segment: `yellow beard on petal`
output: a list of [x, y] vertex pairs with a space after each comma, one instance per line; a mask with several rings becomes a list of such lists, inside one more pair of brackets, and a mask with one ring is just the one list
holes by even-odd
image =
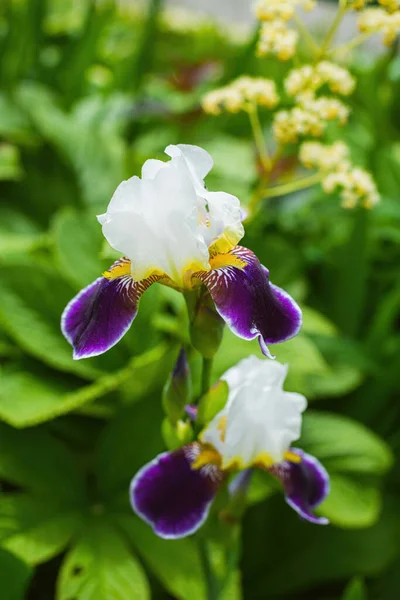
[[290, 451], [286, 451], [284, 454], [284, 460], [286, 460], [293, 463], [297, 463], [298, 464], [302, 462], [302, 457], [299, 455], [295, 453]]
[[191, 465], [193, 469], [197, 470], [207, 465], [215, 465], [219, 467], [221, 466], [222, 458], [220, 454], [210, 445], [205, 445], [195, 460]]
[[102, 274], [106, 279], [111, 280], [115, 279], [122, 276], [131, 275], [131, 261], [122, 257], [119, 261], [118, 261]]
[[210, 259], [211, 270], [222, 268], [229, 266], [232, 266], [240, 269], [244, 269], [248, 264], [243, 259], [238, 256], [232, 254], [228, 253], [222, 253], [213, 255]]

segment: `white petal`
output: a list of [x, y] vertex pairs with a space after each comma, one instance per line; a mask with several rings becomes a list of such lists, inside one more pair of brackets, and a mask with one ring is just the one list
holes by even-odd
[[165, 167], [169, 163], [166, 163], [160, 160], [153, 159], [149, 159], [142, 165], [142, 179], [154, 179], [160, 169]]
[[218, 415], [210, 424], [202, 435], [202, 439], [214, 445], [217, 439], [218, 449], [223, 458], [223, 468], [238, 460], [243, 468], [250, 465], [261, 456], [266, 455], [275, 463], [282, 462], [285, 453], [294, 441], [300, 437], [302, 416], [307, 404], [305, 397], [299, 394], [286, 392], [281, 388], [287, 372], [287, 367], [277, 362], [251, 356], [226, 372], [223, 378], [227, 381], [229, 388], [228, 402], [224, 409], [226, 417], [226, 428], [224, 440], [218, 439], [218, 420], [222, 415]]
[[200, 147], [192, 145], [180, 144], [176, 145], [169, 145], [165, 151], [168, 156], [172, 157], [183, 157], [193, 175], [198, 179], [202, 181], [213, 167], [213, 160], [209, 153]]

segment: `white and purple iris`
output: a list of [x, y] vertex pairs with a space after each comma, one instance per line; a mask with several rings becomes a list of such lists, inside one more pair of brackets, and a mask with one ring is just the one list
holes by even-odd
[[78, 359], [99, 355], [114, 346], [128, 330], [137, 314], [140, 297], [149, 286], [158, 282], [182, 291], [194, 290], [205, 285], [212, 298], [217, 311], [236, 335], [246, 339], [258, 338], [263, 354], [270, 356], [267, 345], [287, 340], [297, 334], [301, 326], [301, 311], [295, 302], [286, 292], [270, 283], [268, 271], [251, 251], [237, 244], [244, 235], [239, 199], [225, 192], [209, 192], [202, 181], [212, 168], [212, 157], [198, 146], [178, 145], [165, 148], [171, 161], [148, 160], [144, 163], [141, 178], [135, 176], [119, 185], [110, 202], [106, 213], [98, 217], [105, 237], [111, 246], [125, 256], [117, 261], [100, 277], [81, 291], [67, 306], [62, 317], [62, 332], [73, 347], [73, 357]]
[[313, 511], [324, 499], [329, 491], [329, 476], [317, 459], [291, 446], [292, 442], [300, 437], [302, 414], [306, 407], [306, 399], [301, 394], [285, 392], [282, 387], [288, 368], [277, 362], [268, 361], [251, 356], [226, 372], [223, 378], [228, 383], [229, 393], [226, 405], [203, 430], [197, 441], [186, 445], [178, 450], [161, 454], [141, 469], [131, 481], [130, 497], [133, 510], [152, 527], [156, 534], [167, 539], [181, 538], [194, 533], [205, 521], [220, 486], [230, 473], [254, 467], [262, 469], [279, 479], [283, 485], [286, 501], [302, 518], [313, 523], [326, 524], [328, 519], [314, 515]]

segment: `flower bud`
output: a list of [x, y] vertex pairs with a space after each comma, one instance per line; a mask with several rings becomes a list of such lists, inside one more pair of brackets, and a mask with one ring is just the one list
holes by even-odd
[[190, 401], [190, 390], [191, 386], [190, 375], [190, 371], [184, 348], [182, 348], [179, 355], [173, 370], [164, 388], [163, 393], [162, 402], [164, 410], [171, 424], [175, 425], [185, 412], [185, 407]]
[[168, 418], [164, 418], [161, 429], [163, 438], [168, 450], [173, 451], [193, 441], [194, 435], [192, 426], [190, 422], [179, 420], [173, 426]]
[[213, 358], [218, 350], [222, 340], [223, 333], [224, 321], [217, 312], [213, 301], [208, 292], [202, 294], [196, 305], [193, 317], [190, 324], [190, 334], [193, 347], [200, 352], [202, 356], [209, 359]]

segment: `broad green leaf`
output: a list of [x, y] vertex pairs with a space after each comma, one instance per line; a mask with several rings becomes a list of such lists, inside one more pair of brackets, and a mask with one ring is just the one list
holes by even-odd
[[366, 587], [363, 582], [363, 580], [357, 577], [352, 580], [346, 588], [342, 598], [342, 600], [368, 600]]
[[[277, 494], [271, 498], [250, 508], [245, 516], [243, 528], [243, 544], [242, 569], [246, 594], [253, 600], [265, 600], [265, 589], [272, 598], [286, 594], [291, 598], [296, 598], [299, 593], [323, 583], [347, 579], [357, 573], [361, 576], [374, 576], [383, 571], [393, 560], [398, 553], [399, 525], [397, 515], [397, 505], [387, 508], [378, 522], [370, 528], [346, 530], [331, 526], [323, 527], [313, 526], [299, 519], [297, 514], [285, 503], [281, 495]], [[265, 540], [276, 541], [268, 544]]]
[[149, 584], [142, 568], [131, 552], [123, 538], [103, 516], [101, 519], [93, 519], [87, 522], [81, 536], [66, 557], [61, 568], [57, 585], [57, 600], [108, 600], [148, 600], [150, 596]]
[[379, 475], [383, 474], [391, 468], [393, 461], [393, 457], [389, 446], [373, 432], [360, 423], [344, 416], [328, 413], [309, 411], [304, 415], [301, 438], [299, 445], [322, 461], [329, 471], [336, 472], [342, 472], [367, 473]]
[[91, 384], [81, 385], [59, 374], [46, 370], [41, 374], [26, 370], [16, 371], [0, 371], [0, 418], [7, 422], [15, 427], [22, 428], [40, 423], [81, 408], [113, 391], [121, 389], [123, 401], [131, 403], [161, 384], [168, 372], [169, 366], [174, 360], [167, 347], [159, 346], [152, 350], [132, 359], [127, 366], [108, 375], [104, 375]]
[[161, 434], [160, 427], [163, 415], [161, 404], [161, 389], [159, 394], [150, 395], [144, 398], [138, 403], [122, 411], [109, 425], [105, 430], [99, 441], [95, 464], [100, 490], [107, 503], [114, 506], [120, 500], [117, 496], [119, 491], [123, 496], [123, 506], [129, 510], [128, 490], [130, 481], [135, 474], [143, 465], [165, 449]]
[[84, 502], [85, 494], [84, 483], [74, 458], [62, 443], [42, 430], [34, 429], [19, 431], [0, 422], [0, 477], [9, 482], [28, 489], [43, 499], [46, 498], [54, 502], [60, 501], [68, 503], [72, 506], [79, 506]]
[[16, 104], [12, 98], [1, 93], [0, 96], [0, 136], [9, 141], [17, 143], [31, 143], [36, 139], [29, 120], [24, 113]]
[[179, 600], [205, 600], [205, 585], [200, 561], [197, 548], [192, 539], [172, 540], [164, 540], [156, 536], [152, 531], [150, 527], [133, 516], [118, 518], [117, 522], [131, 543], [137, 550], [147, 565], [154, 573], [168, 592]]
[[32, 565], [39, 564], [48, 560], [61, 552], [66, 546], [81, 524], [81, 513], [56, 504], [50, 499], [45, 499], [24, 494], [0, 495], [0, 544], [26, 562]]
[[27, 565], [12, 554], [0, 548], [0, 576], [2, 600], [25, 600], [27, 588], [32, 574], [30, 569]]
[[110, 262], [100, 260], [99, 256], [104, 239], [102, 234], [101, 227], [94, 216], [74, 212], [69, 209], [60, 211], [56, 216], [53, 222], [53, 229], [57, 262], [60, 270], [69, 282], [78, 289], [84, 287], [97, 278], [110, 266]]
[[336, 327], [326, 316], [307, 306], [302, 306], [301, 308], [303, 315], [302, 333], [313, 335], [322, 335], [332, 337], [338, 336], [338, 332]]
[[330, 476], [330, 491], [328, 496], [318, 509], [318, 512], [324, 515], [330, 520], [331, 524], [346, 528], [365, 528], [375, 523], [379, 515], [381, 508], [381, 496], [379, 490], [371, 485], [354, 480], [347, 475], [341, 475], [333, 473]]
[[63, 309], [75, 293], [52, 269], [32, 263], [28, 264], [1, 266], [0, 273], [2, 284], [0, 290], [0, 327], [26, 351], [53, 367], [67, 372], [71, 372], [91, 377], [96, 375], [100, 372], [88, 362], [80, 361], [73, 361], [71, 349], [69, 345], [63, 337], [60, 330], [60, 319]]

